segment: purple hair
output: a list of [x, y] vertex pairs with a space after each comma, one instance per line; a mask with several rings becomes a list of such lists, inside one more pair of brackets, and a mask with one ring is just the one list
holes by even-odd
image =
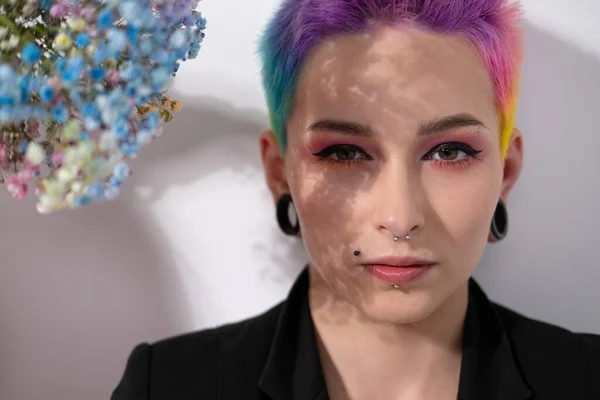
[[331, 35], [364, 31], [375, 21], [396, 26], [407, 20], [432, 31], [443, 34], [455, 34], [463, 36], [475, 46], [492, 80], [502, 121], [501, 132], [502, 152], [505, 153], [514, 125], [514, 117], [518, 92], [518, 82], [519, 68], [522, 58], [521, 8], [519, 2], [508, 0], [284, 0], [267, 27], [262, 37], [259, 49], [262, 61], [262, 74], [272, 128], [283, 150], [287, 149], [285, 126], [291, 112], [300, 70], [310, 51]]

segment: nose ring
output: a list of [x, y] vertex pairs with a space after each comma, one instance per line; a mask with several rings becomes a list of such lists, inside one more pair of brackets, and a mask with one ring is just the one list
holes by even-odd
[[[411, 239], [410, 231], [405, 235], [404, 239], [408, 241], [409, 240]], [[399, 237], [396, 235], [394, 235], [393, 238], [394, 241], [397, 242], [399, 241]]]

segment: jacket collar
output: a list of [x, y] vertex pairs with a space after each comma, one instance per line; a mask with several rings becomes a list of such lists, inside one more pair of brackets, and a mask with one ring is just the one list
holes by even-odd
[[259, 381], [259, 387], [274, 400], [327, 400], [328, 398], [317, 346], [314, 326], [310, 312], [308, 299], [309, 279], [308, 269], [306, 267], [293, 286], [287, 299], [282, 308], [267, 361]]
[[[533, 394], [522, 376], [510, 345], [510, 341], [505, 329], [492, 304], [476, 282], [472, 278], [469, 282], [469, 303], [464, 325], [463, 351], [458, 400], [526, 400], [532, 398]], [[309, 308], [308, 296], [309, 282], [308, 270], [306, 267], [293, 286], [281, 310], [268, 358], [259, 381], [259, 388], [274, 400], [328, 400], [323, 372], [319, 358], [315, 335], [315, 331]]]
[[533, 398], [533, 393], [521, 372], [511, 346], [511, 342], [503, 323], [492, 304], [475, 280], [471, 278], [469, 282], [469, 296], [467, 312], [464, 324], [463, 347], [463, 353], [459, 386], [459, 400], [465, 400], [525, 400]]

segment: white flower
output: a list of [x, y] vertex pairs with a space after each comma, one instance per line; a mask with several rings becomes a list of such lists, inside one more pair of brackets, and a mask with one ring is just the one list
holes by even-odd
[[0, 39], [4, 39], [7, 35], [9, 31], [10, 30], [6, 27], [0, 27]]
[[16, 48], [19, 44], [20, 43], [20, 39], [19, 37], [15, 35], [11, 35], [7, 43], [7, 47], [8, 49], [12, 49]]

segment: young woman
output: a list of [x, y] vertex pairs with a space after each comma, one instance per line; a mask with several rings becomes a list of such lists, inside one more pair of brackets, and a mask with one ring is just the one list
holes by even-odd
[[[278, 222], [284, 233], [301, 237], [310, 260], [285, 301], [264, 314], [242, 322], [164, 340], [154, 344], [141, 344], [132, 352], [121, 382], [113, 393], [112, 400], [171, 399], [375, 400], [600, 399], [600, 336], [580, 334], [527, 318], [490, 301], [471, 277], [488, 242], [498, 241], [508, 233], [506, 201], [521, 171], [523, 153], [521, 133], [513, 127], [522, 50], [519, 5], [505, 0], [285, 0], [268, 26], [261, 43], [264, 82], [272, 126], [259, 139], [268, 184], [276, 201]], [[291, 222], [287, 209], [295, 207], [298, 223]]]

